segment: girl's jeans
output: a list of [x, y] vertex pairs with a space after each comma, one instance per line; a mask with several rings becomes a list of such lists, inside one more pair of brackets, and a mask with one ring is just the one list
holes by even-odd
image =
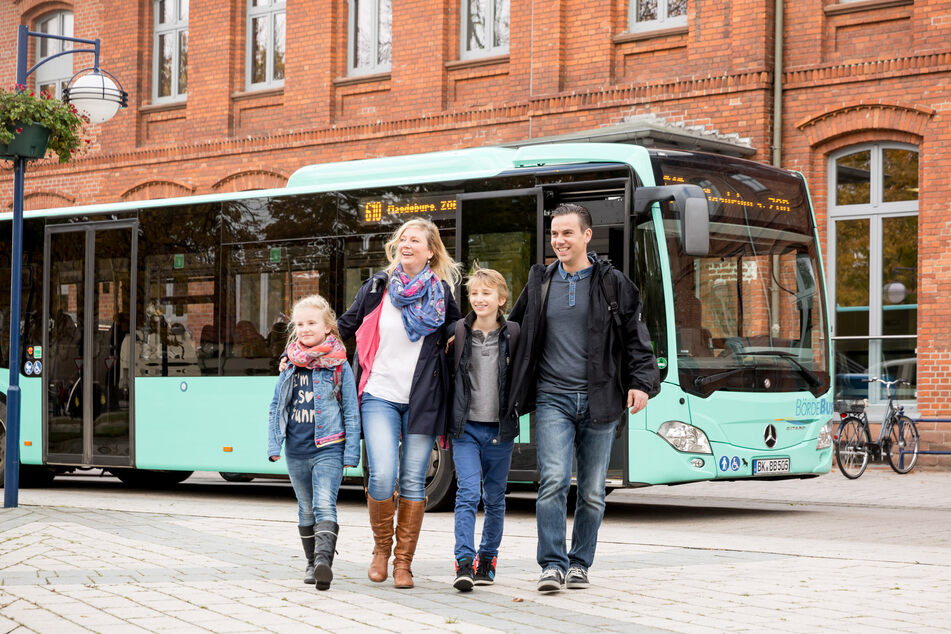
[[361, 411], [363, 432], [369, 470], [368, 495], [375, 500], [382, 501], [391, 497], [395, 490], [398, 475], [400, 497], [410, 501], [421, 501], [425, 499], [425, 479], [436, 436], [408, 433], [408, 404], [395, 403], [375, 397], [365, 391], [361, 400]]
[[484, 506], [484, 518], [481, 544], [478, 551], [480, 558], [492, 559], [497, 556], [503, 532], [505, 505], [505, 492], [515, 440], [504, 442], [499, 441], [499, 423], [483, 423], [468, 421], [462, 436], [453, 440], [453, 453], [458, 487], [455, 505], [455, 559], [475, 558], [474, 535], [476, 512], [481, 496]]
[[320, 449], [315, 458], [299, 458], [287, 457], [287, 469], [298, 503], [299, 526], [312, 526], [318, 521], [337, 521], [336, 502], [343, 475], [343, 457], [344, 443], [338, 443]]

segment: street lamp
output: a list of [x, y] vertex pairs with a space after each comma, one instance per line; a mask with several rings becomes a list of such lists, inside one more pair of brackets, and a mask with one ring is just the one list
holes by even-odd
[[[71, 78], [70, 84], [64, 91], [64, 101], [70, 102], [93, 123], [101, 123], [110, 119], [119, 108], [127, 106], [127, 94], [109, 74], [99, 68], [100, 41], [69, 37], [29, 31], [25, 25], [19, 25], [17, 36], [16, 85], [25, 86], [28, 78], [38, 67], [60, 56], [82, 53], [92, 53], [94, 57], [93, 67], [82, 70]], [[9, 360], [10, 379], [7, 394], [7, 418], [5, 467], [4, 507], [18, 507], [19, 471], [20, 391], [19, 385], [20, 329], [22, 257], [22, 238], [24, 187], [26, 158], [19, 156], [13, 158], [14, 170], [12, 249]], [[92, 48], [68, 49], [43, 59], [27, 70], [28, 46], [30, 37], [57, 40], [92, 46]]]

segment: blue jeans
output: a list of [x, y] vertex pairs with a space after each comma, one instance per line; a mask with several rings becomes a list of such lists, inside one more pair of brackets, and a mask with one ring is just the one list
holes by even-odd
[[[617, 422], [595, 425], [591, 423], [586, 393], [570, 393], [558, 394], [539, 392], [536, 401], [536, 442], [540, 479], [536, 508], [538, 542], [537, 561], [542, 569], [557, 568], [564, 573], [571, 565], [587, 570], [593, 562], [599, 529], [605, 508], [605, 481]], [[566, 552], [566, 529], [567, 497], [571, 482], [573, 454], [577, 462], [577, 496], [570, 552]]]
[[368, 495], [375, 500], [381, 501], [393, 497], [398, 475], [400, 496], [410, 501], [421, 501], [425, 499], [425, 479], [436, 437], [431, 435], [407, 433], [409, 404], [395, 403], [364, 393], [361, 400], [361, 412], [364, 438], [369, 469]]
[[462, 437], [453, 440], [452, 448], [458, 487], [455, 504], [455, 558], [473, 558], [476, 554], [474, 547], [474, 533], [477, 508], [481, 496], [484, 506], [484, 518], [481, 544], [478, 551], [481, 557], [493, 558], [497, 556], [503, 530], [505, 507], [505, 492], [515, 441], [499, 442], [499, 423], [482, 423], [469, 421], [466, 425]]
[[336, 506], [337, 498], [343, 475], [343, 457], [344, 447], [343, 442], [320, 449], [315, 458], [299, 458], [287, 457], [287, 469], [298, 503], [299, 526], [312, 526], [317, 521], [337, 521]]

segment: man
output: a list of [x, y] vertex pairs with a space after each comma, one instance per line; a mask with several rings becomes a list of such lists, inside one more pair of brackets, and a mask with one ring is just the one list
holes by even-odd
[[[536, 410], [536, 442], [540, 479], [536, 510], [538, 540], [537, 559], [542, 571], [536, 588], [541, 592], [586, 588], [604, 510], [605, 481], [614, 435], [626, 405], [632, 414], [641, 411], [659, 390], [659, 373], [646, 328], [641, 319], [642, 308], [638, 290], [628, 277], [586, 250], [592, 236], [590, 212], [578, 204], [562, 204], [551, 212], [551, 243], [558, 260], [550, 265], [534, 265], [509, 318], [521, 325], [521, 342], [512, 363], [511, 407], [516, 416]], [[566, 549], [567, 496], [571, 482], [573, 455], [577, 463], [577, 496], [570, 552]], [[616, 298], [618, 321], [613, 317], [609, 297]]]

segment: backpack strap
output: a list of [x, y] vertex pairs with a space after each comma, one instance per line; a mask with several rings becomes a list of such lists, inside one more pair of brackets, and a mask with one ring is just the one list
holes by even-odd
[[341, 389], [340, 389], [342, 373], [342, 363], [334, 367], [332, 380], [333, 382], [333, 392], [339, 403], [341, 400]]
[[453, 370], [457, 371], [460, 362], [464, 347], [465, 337], [465, 326], [464, 319], [460, 319], [455, 323], [454, 334], [453, 351], [454, 357]]
[[[618, 281], [611, 268], [605, 275], [600, 277], [602, 292], [607, 302], [609, 311], [612, 317], [612, 321], [615, 327], [620, 330], [622, 323], [619, 312], [618, 293]], [[605, 284], [605, 278], [609, 281]]]
[[[622, 365], [624, 350], [624, 343], [623, 332], [618, 300], [618, 281], [612, 266], [606, 273], [599, 278], [602, 292], [605, 298], [611, 316], [612, 326], [616, 339], [615, 358], [618, 387], [626, 399], [627, 393], [622, 379], [623, 371]], [[623, 414], [615, 432], [615, 438], [620, 438], [626, 425], [626, 417]]]

